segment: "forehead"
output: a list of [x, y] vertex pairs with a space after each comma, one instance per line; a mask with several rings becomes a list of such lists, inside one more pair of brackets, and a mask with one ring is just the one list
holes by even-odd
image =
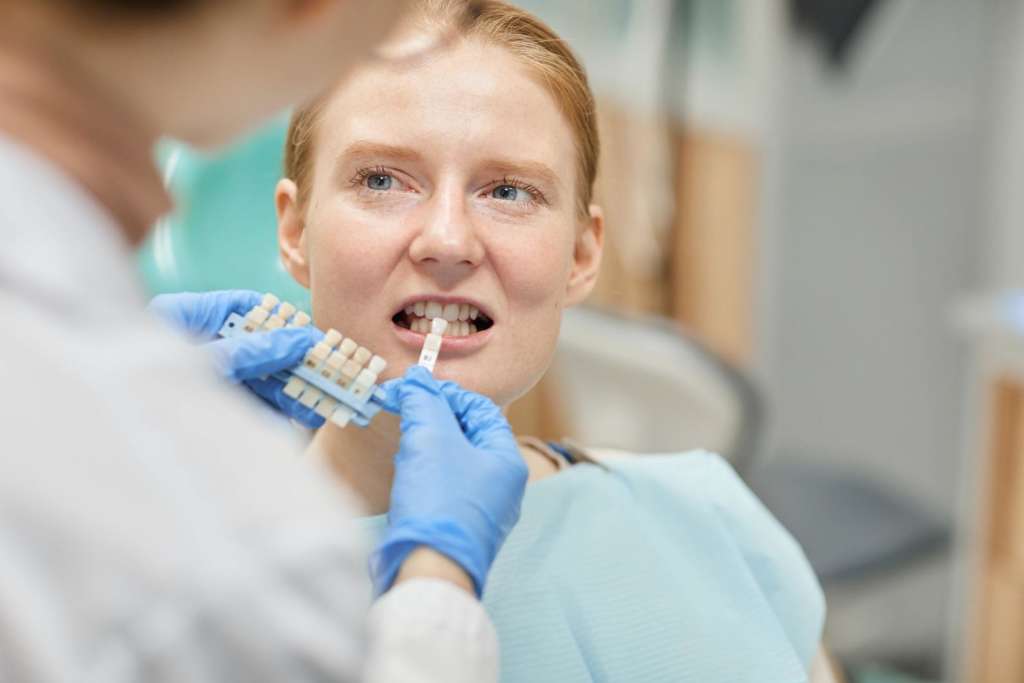
[[575, 165], [575, 147], [572, 132], [553, 97], [521, 60], [502, 47], [477, 41], [466, 41], [413, 66], [372, 65], [359, 69], [331, 96], [318, 125], [318, 157], [334, 157], [355, 139], [411, 148], [432, 159], [470, 161], [474, 158], [504, 158], [539, 162], [550, 166], [564, 178], [566, 186], [571, 188]]

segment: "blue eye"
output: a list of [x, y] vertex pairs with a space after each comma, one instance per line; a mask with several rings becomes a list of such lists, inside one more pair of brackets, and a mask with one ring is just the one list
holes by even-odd
[[385, 191], [391, 189], [393, 179], [390, 175], [380, 174], [372, 174], [367, 177], [365, 182], [367, 187], [370, 189], [380, 191]]
[[505, 184], [496, 187], [492, 190], [491, 195], [494, 198], [509, 201], [517, 201], [522, 190], [514, 186]]

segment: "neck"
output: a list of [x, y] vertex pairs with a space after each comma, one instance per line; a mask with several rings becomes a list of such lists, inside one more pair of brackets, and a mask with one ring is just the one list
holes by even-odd
[[157, 135], [127, 102], [118, 99], [98, 78], [92, 78], [73, 58], [41, 40], [14, 35], [15, 31], [9, 28], [0, 32], [0, 131], [54, 163], [86, 190], [112, 215], [128, 243], [137, 246], [158, 217], [170, 208], [170, 202], [152, 158], [152, 151]]
[[[311, 449], [326, 459], [334, 473], [360, 496], [368, 515], [384, 514], [388, 510], [394, 473], [393, 456], [398, 451], [400, 438], [400, 422], [397, 416], [382, 411], [367, 428], [350, 427], [346, 429], [340, 429], [329, 423], [319, 430], [314, 438]], [[529, 469], [529, 481], [535, 481], [557, 473], [558, 469], [548, 458], [530, 448], [520, 445], [520, 452]]]
[[368, 514], [374, 515], [386, 512], [389, 506], [390, 491], [394, 475], [393, 456], [398, 450], [400, 437], [399, 420], [397, 416], [382, 412], [364, 429], [353, 427], [341, 430], [328, 422], [319, 430], [314, 438], [312, 447], [326, 458], [333, 472], [351, 487], [361, 498]]

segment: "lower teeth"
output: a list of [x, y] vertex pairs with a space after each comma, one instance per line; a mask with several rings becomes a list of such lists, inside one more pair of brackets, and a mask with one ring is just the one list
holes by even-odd
[[[477, 333], [478, 329], [473, 321], [450, 321], [443, 337], [459, 337]], [[411, 331], [423, 334], [430, 334], [431, 320], [424, 317], [411, 317], [408, 321], [408, 326]]]

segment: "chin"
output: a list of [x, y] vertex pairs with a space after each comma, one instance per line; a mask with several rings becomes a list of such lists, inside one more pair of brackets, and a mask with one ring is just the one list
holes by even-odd
[[522, 393], [496, 382], [486, 374], [475, 368], [459, 368], [457, 362], [446, 367], [444, 361], [439, 361], [434, 372], [434, 377], [442, 381], [450, 381], [456, 383], [462, 388], [488, 397], [500, 407], [504, 407], [510, 403]]
[[443, 360], [438, 362], [433, 375], [439, 380], [455, 382], [464, 389], [485, 395], [493, 399], [493, 388], [476, 371], [466, 368], [458, 368], [456, 363], [446, 364]]

